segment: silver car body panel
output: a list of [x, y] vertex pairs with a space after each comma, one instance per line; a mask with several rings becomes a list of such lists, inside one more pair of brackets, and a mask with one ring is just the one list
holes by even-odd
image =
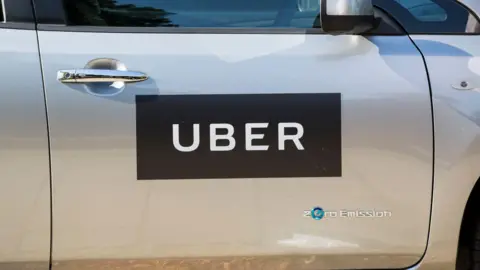
[[[428, 68], [432, 86], [435, 126], [435, 176], [431, 225], [428, 248], [420, 269], [455, 269], [459, 235], [464, 211], [468, 199], [473, 188], [480, 176], [480, 45], [480, 36], [448, 36], [421, 35], [412, 37], [424, 55]], [[467, 82], [469, 90], [455, 90], [463, 82]]]
[[[92, 263], [91, 260], [136, 258], [154, 262], [180, 262], [175, 257], [201, 258], [220, 257], [209, 262], [231, 263], [236, 258], [255, 255], [258, 263], [288, 261], [297, 267], [306, 264], [317, 269], [407, 267], [419, 262], [426, 248], [430, 213], [433, 152], [430, 93], [426, 74], [421, 56], [408, 37], [372, 37], [316, 35], [147, 34], [38, 32], [46, 87], [51, 140], [53, 195], [53, 260], [58, 268]], [[136, 181], [135, 95], [155, 94], [160, 95], [207, 94], [316, 93], [337, 92], [342, 94], [342, 129], [343, 178], [217, 179], [196, 180]], [[108, 97], [90, 96], [82, 85], [69, 85], [58, 82], [56, 76], [57, 70], [81, 68], [92, 59], [105, 57], [119, 59], [128, 69], [144, 72], [151, 77], [148, 81], [130, 85], [119, 95]], [[318, 221], [303, 216], [304, 211], [318, 205], [331, 209], [366, 209], [379, 208], [392, 212], [391, 218], [336, 218]], [[57, 40], [69, 40], [68, 47]]]
[[50, 243], [50, 191], [49, 156], [45, 104], [36, 32], [31, 30], [0, 29], [1, 40], [0, 45], [0, 80], [1, 84], [0, 98], [0, 197], [2, 202], [0, 206], [0, 269], [49, 269]]

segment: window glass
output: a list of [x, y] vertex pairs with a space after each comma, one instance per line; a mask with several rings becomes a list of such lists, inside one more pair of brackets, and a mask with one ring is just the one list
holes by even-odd
[[218, 28], [224, 27], [228, 28], [237, 27], [245, 28], [266, 27], [276, 27], [315, 28], [319, 27], [317, 17], [319, 13], [319, 6], [312, 5], [308, 2], [297, 0], [63, 0], [69, 24], [74, 25], [116, 26], [191, 27], [211, 27]]
[[[320, 28], [319, 12], [320, 0], [57, 0], [62, 1], [68, 25], [144, 27], [212, 28], [296, 28], [305, 29]], [[381, 10], [385, 11], [386, 16], [393, 18], [394, 22], [400, 24], [409, 34], [448, 34], [479, 33], [478, 23], [468, 10], [455, 0], [373, 0], [374, 5]], [[377, 33], [398, 34], [403, 32], [395, 25], [386, 23], [385, 16], [381, 15], [381, 25], [372, 32]]]
[[421, 21], [428, 21], [432, 22], [439, 21], [443, 21], [447, 20], [447, 12], [441, 7], [433, 1], [429, 0], [394, 0], [408, 10], [415, 18]]
[[463, 34], [467, 33], [472, 34], [479, 34], [478, 20], [472, 15], [471, 11], [461, 4], [456, 0], [372, 0], [376, 5], [382, 8], [398, 22], [400, 23], [407, 33], [412, 34]]

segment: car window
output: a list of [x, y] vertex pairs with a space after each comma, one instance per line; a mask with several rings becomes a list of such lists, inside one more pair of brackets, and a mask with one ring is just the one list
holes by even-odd
[[[70, 26], [146, 27], [170, 28], [193, 28], [205, 30], [215, 28], [231, 29], [235, 28], [252, 29], [257, 28], [270, 29], [274, 28], [307, 29], [321, 29], [319, 17], [319, 0], [35, 0], [37, 3], [37, 20], [50, 24], [55, 21]], [[381, 25], [370, 34], [404, 34], [404, 29], [411, 34], [450, 34], [479, 33], [478, 21], [469, 10], [455, 0], [372, 0], [377, 9], [382, 11], [375, 14], [385, 14], [380, 17]], [[58, 2], [57, 6], [42, 8], [42, 3], [48, 3], [52, 1]], [[385, 20], [386, 15], [392, 20]], [[56, 12], [63, 9], [63, 13]]]
[[480, 28], [476, 27], [479, 23], [476, 16], [465, 6], [456, 0], [372, 0], [375, 5], [381, 8], [392, 17], [410, 34], [432, 34], [441, 35], [445, 34], [449, 35], [480, 34]]
[[421, 21], [445, 21], [447, 18], [447, 12], [441, 7], [433, 1], [429, 0], [394, 0], [408, 10], [415, 18]]
[[315, 28], [319, 27], [317, 17], [319, 13], [319, 6], [317, 10], [310, 5], [308, 9], [299, 9], [297, 0], [203, 0], [63, 0], [69, 24], [77, 25], [114, 26], [169, 27], [211, 27], [218, 28], [224, 27], [231, 28], [239, 27], [243, 28], [268, 27], [288, 27]]

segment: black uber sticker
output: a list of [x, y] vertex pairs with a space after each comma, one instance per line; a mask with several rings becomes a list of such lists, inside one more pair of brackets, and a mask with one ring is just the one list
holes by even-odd
[[137, 176], [137, 180], [236, 178], [322, 177], [340, 177], [342, 173], [341, 142], [341, 93], [318, 93], [316, 94], [256, 94], [222, 95], [152, 95], [136, 96]]

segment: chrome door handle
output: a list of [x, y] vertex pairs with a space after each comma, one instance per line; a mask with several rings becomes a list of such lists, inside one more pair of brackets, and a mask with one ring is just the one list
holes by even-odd
[[132, 83], [144, 81], [148, 79], [147, 75], [141, 72], [124, 70], [95, 69], [72, 69], [70, 70], [61, 70], [57, 72], [57, 78], [60, 82], [65, 83], [89, 83], [108, 82], [113, 83], [115, 82]]

